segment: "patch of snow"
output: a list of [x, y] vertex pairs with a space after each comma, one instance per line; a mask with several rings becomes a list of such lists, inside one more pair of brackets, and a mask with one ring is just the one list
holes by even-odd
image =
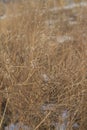
[[41, 75], [44, 81], [47, 82], [49, 81], [49, 76], [48, 78], [47, 73], [46, 75], [45, 73]]
[[2, 20], [8, 18], [14, 18], [25, 15], [29, 13], [30, 12], [26, 11], [22, 13], [13, 14], [7, 15], [9, 16], [6, 15], [0, 16], [0, 20]]
[[72, 3], [62, 7], [55, 7], [50, 9], [49, 11], [53, 11], [64, 10], [62, 9], [66, 10], [75, 8], [80, 7], [86, 7], [87, 6], [87, 2], [78, 2], [80, 3], [75, 4], [77, 3]]
[[19, 129], [27, 130], [31, 130], [31, 127], [28, 126], [23, 124], [24, 123], [20, 123], [14, 124], [13, 123], [8, 126], [4, 128], [6, 129], [4, 130], [21, 130]]
[[54, 127], [55, 125], [55, 130], [66, 130], [66, 126], [67, 127], [64, 123], [60, 124], [61, 123], [55, 123]]
[[7, 130], [14, 130], [15, 129], [15, 125], [14, 124], [10, 124], [9, 126], [4, 129]]
[[62, 117], [64, 119], [66, 119], [68, 117], [68, 113], [66, 109], [64, 112], [63, 110]]
[[62, 113], [61, 118], [63, 122], [62, 123], [58, 122], [54, 122], [53, 124], [55, 128], [55, 130], [66, 130], [68, 122], [67, 117], [68, 119], [68, 111], [66, 110], [65, 109]]
[[57, 42], [62, 43], [63, 43], [67, 41], [73, 41], [73, 37], [66, 35], [62, 36], [58, 36], [57, 38]]
[[44, 104], [44, 106], [43, 104], [41, 108], [42, 110], [43, 111], [50, 111], [54, 110], [55, 106], [55, 104]]
[[74, 123], [73, 126], [73, 128], [79, 128], [79, 124], [78, 123]]
[[79, 22], [73, 21], [69, 21], [69, 25], [77, 25], [78, 23]]

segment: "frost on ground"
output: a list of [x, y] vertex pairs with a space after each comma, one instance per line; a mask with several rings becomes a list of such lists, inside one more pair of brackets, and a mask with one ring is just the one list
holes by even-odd
[[64, 10], [62, 9], [66, 10], [75, 8], [82, 7], [86, 7], [87, 6], [87, 2], [80, 2], [76, 4], [76, 3], [69, 4], [65, 6], [61, 7], [55, 7], [50, 9], [49, 11], [51, 11], [54, 12], [52, 11]]
[[21, 130], [19, 129], [24, 130], [32, 130], [31, 127], [28, 126], [23, 124], [21, 121], [20, 123], [14, 124], [13, 123], [6, 127], [5, 126], [5, 130]]

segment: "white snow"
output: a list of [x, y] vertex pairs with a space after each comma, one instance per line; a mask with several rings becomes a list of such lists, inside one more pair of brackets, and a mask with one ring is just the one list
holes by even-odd
[[48, 76], [46, 76], [48, 75], [44, 73], [44, 74], [41, 75], [41, 76], [45, 82], [48, 82], [50, 80]]
[[48, 10], [51, 11], [53, 11], [51, 12], [61, 10], [66, 10], [75, 8], [82, 7], [87, 7], [87, 2], [80, 2], [76, 4], [76, 3], [69, 4], [65, 6], [61, 7], [54, 7]]
[[[62, 7], [58, 7], [54, 6], [54, 7], [49, 9], [49, 11], [53, 11], [52, 12], [60, 10], [66, 10], [75, 8], [80, 7], [87, 7], [87, 2], [81, 2], [77, 3], [71, 3]], [[26, 11], [22, 13], [7, 15], [9, 16], [4, 15], [0, 17], [0, 21], [1, 20], [8, 18], [11, 18], [21, 16], [25, 14], [28, 14], [30, 12]], [[42, 13], [41, 11], [41, 16], [44, 12], [45, 14], [45, 8]]]
[[79, 124], [75, 123], [73, 124], [73, 128], [79, 128]]
[[64, 36], [58, 36], [57, 39], [58, 44], [59, 43], [63, 43], [67, 41], [73, 41], [73, 37], [66, 35], [62, 35]]
[[13, 123], [6, 127], [5, 126], [5, 130], [21, 130], [19, 129], [27, 130], [31, 130], [31, 127], [28, 126], [23, 124], [21, 121], [20, 123], [14, 124]]
[[55, 106], [55, 104], [44, 104], [44, 106], [43, 104], [41, 108], [42, 110], [43, 111], [50, 111], [54, 110]]

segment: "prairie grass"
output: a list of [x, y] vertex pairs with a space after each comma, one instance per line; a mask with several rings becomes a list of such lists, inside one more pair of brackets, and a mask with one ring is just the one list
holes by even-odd
[[[34, 130], [54, 130], [54, 128], [52, 129], [52, 122], [58, 122], [62, 123], [63, 121], [60, 115], [65, 110], [67, 110], [69, 114], [68, 119], [68, 125], [66, 130], [73, 130], [74, 128], [72, 127], [74, 123], [79, 123], [79, 130], [87, 130], [87, 42], [87, 36], [86, 38], [87, 32], [87, 11], [86, 7], [84, 8], [77, 8], [69, 10], [63, 10], [51, 12], [48, 10], [55, 5], [50, 0], [46, 3], [42, 2], [38, 0], [36, 6], [33, 0], [31, 2], [27, 0], [27, 3], [22, 1], [21, 3], [8, 4], [7, 14], [9, 15], [12, 14], [12, 8], [14, 15], [0, 21], [0, 129], [3, 129], [4, 127], [12, 122], [15, 123], [21, 121], [26, 124], [31, 126]], [[73, 36], [73, 40], [69, 41], [68, 40], [63, 43], [58, 43], [57, 37], [65, 35], [66, 36]], [[45, 22], [52, 19], [58, 19], [57, 23], [50, 25], [51, 24], [46, 25]], [[43, 112], [42, 107], [45, 104], [51, 104], [54, 106]], [[71, 18], [78, 23], [74, 26], [69, 24], [69, 18]], [[15, 14], [20, 14], [18, 16]]]

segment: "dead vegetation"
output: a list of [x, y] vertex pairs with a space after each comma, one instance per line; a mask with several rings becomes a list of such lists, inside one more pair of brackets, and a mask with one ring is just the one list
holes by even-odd
[[[87, 32], [86, 30], [87, 20], [82, 17], [87, 17], [87, 9], [83, 9], [83, 8], [75, 10], [69, 10], [65, 11], [63, 10], [53, 13], [48, 11], [47, 6], [43, 3], [38, 3], [35, 9], [34, 2], [30, 2], [32, 3], [23, 4], [31, 8], [27, 8], [26, 12], [30, 12], [24, 14], [17, 17], [13, 17], [5, 19], [2, 21], [0, 21], [0, 129], [9, 124], [13, 121], [13, 123], [21, 121], [26, 124], [30, 126], [35, 130], [54, 130], [54, 126], [52, 126], [52, 122], [60, 122], [60, 125], [63, 121], [60, 115], [65, 110], [67, 110], [69, 114], [68, 117], [68, 123], [67, 130], [73, 130], [73, 124], [77, 122], [79, 126], [79, 130], [87, 130], [87, 42], [87, 37], [86, 39]], [[56, 36], [67, 35], [74, 36], [74, 40], [70, 41], [66, 41], [62, 44], [58, 43]], [[51, 28], [48, 24], [48, 26], [45, 25], [45, 21], [50, 19], [54, 17], [60, 20]], [[79, 23], [74, 26], [70, 25], [63, 19], [67, 17], [73, 17]], [[42, 107], [45, 105], [49, 105], [44, 111]], [[46, 13], [43, 13], [43, 4], [46, 9]], [[80, 14], [77, 16], [73, 16], [77, 12]], [[25, 6], [21, 8], [25, 12]]]

